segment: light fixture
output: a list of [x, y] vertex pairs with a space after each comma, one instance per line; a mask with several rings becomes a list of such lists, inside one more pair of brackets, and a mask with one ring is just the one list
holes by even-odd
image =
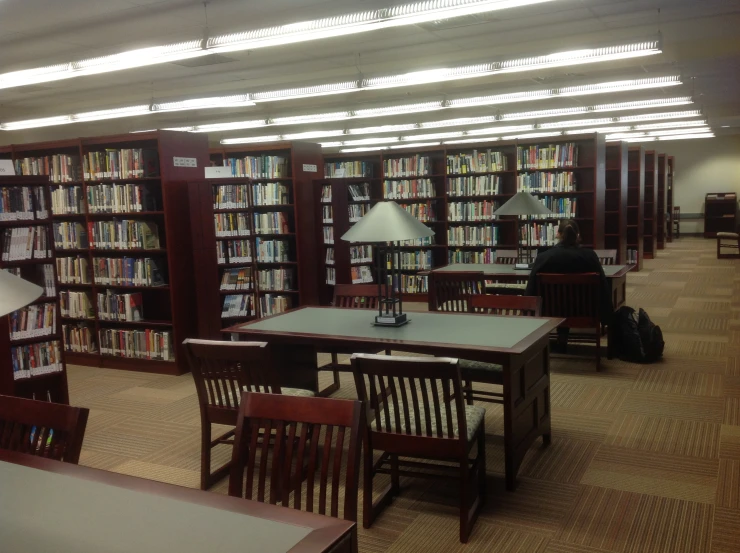
[[152, 105], [152, 111], [157, 111], [164, 112], [193, 110], [211, 108], [219, 108], [249, 106], [254, 106], [255, 102], [250, 100], [249, 95], [244, 94], [242, 95], [234, 95], [218, 97], [201, 98], [172, 102], [157, 103]]
[[[519, 263], [516, 268], [526, 269], [530, 268], [530, 264], [533, 259], [532, 253], [531, 234], [530, 216], [535, 215], [551, 215], [552, 211], [530, 193], [526, 191], [519, 191], [500, 207], [492, 213], [495, 216], [517, 216], [517, 255]], [[520, 225], [519, 221], [521, 216], [527, 216], [526, 229], [527, 227], [526, 253], [521, 240]]]
[[40, 297], [44, 291], [42, 287], [27, 281], [5, 270], [3, 268], [0, 272], [0, 316], [5, 316], [31, 303]]
[[390, 149], [419, 148], [421, 148], [433, 146], [437, 146], [441, 144], [441, 142], [420, 142], [418, 143], [407, 143], [396, 145], [390, 146]]

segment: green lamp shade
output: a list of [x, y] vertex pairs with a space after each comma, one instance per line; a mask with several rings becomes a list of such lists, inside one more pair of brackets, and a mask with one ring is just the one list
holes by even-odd
[[31, 303], [40, 297], [43, 292], [43, 288], [20, 278], [4, 270], [0, 270], [0, 317], [13, 312]]
[[499, 216], [526, 215], [547, 215], [553, 213], [540, 201], [528, 192], [518, 192], [503, 205], [493, 213]]
[[416, 239], [435, 235], [433, 231], [393, 201], [384, 201], [376, 204], [347, 232], [340, 239], [351, 242], [392, 242]]

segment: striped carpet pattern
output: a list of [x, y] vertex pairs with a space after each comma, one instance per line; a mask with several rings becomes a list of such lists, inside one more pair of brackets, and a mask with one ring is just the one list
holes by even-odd
[[[593, 361], [570, 356], [554, 358], [552, 368], [552, 444], [545, 448], [533, 446], [520, 469], [520, 483], [515, 493], [504, 491], [502, 446], [503, 416], [499, 407], [486, 404], [488, 502], [476, 525], [469, 544], [462, 546], [458, 540], [458, 492], [455, 483], [402, 478], [402, 493], [369, 530], [359, 529], [360, 550], [364, 553], [450, 552], [543, 553], [735, 553], [740, 551], [740, 261], [716, 259], [714, 242], [683, 237], [646, 264], [643, 271], [628, 276], [628, 304], [646, 309], [665, 334], [665, 361], [644, 367], [615, 360], [603, 360], [601, 373], [595, 373]], [[173, 377], [69, 366], [71, 403], [92, 409], [80, 464], [188, 487], [199, 486], [199, 412], [191, 376]], [[355, 392], [351, 378], [344, 376], [337, 397], [352, 398]], [[227, 459], [231, 452], [224, 446], [215, 451], [215, 464]], [[225, 479], [209, 493], [226, 493], [228, 483]]]

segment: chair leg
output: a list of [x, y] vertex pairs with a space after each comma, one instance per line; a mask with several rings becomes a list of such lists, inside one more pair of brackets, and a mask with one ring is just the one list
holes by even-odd
[[374, 473], [372, 449], [369, 445], [367, 438], [363, 445], [363, 527], [367, 529], [371, 527], [373, 520], [373, 479]]
[[470, 534], [469, 521], [470, 490], [471, 490], [470, 474], [467, 453], [460, 458], [460, 517], [459, 538], [461, 543], [467, 543]]
[[211, 484], [211, 425], [209, 421], [203, 420], [201, 422], [201, 473], [200, 484], [201, 490], [208, 490]]
[[467, 405], [474, 405], [473, 393], [474, 393], [472, 381], [468, 379], [464, 381], [463, 393], [464, 393]]
[[598, 329], [597, 328], [596, 349], [596, 369], [598, 373], [600, 371], [601, 361], [601, 337]]
[[391, 471], [391, 489], [393, 494], [396, 495], [400, 493], [400, 477], [399, 470], [398, 455], [390, 455]]

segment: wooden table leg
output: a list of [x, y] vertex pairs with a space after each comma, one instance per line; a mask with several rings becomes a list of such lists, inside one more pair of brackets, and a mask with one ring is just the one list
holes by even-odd
[[318, 367], [316, 349], [312, 346], [297, 345], [291, 344], [272, 348], [272, 352], [275, 368], [279, 371], [281, 387], [286, 387], [306, 389], [318, 393]]

